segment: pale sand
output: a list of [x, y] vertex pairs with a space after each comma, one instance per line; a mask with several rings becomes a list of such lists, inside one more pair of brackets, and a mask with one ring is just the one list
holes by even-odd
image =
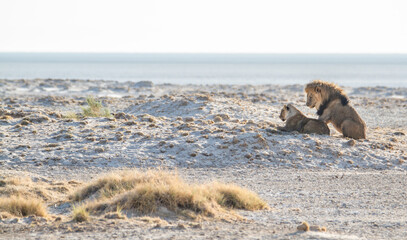
[[[74, 179], [86, 182], [100, 173], [116, 169], [160, 167], [175, 169], [189, 180], [204, 182], [215, 179], [236, 183], [255, 191], [270, 204], [272, 211], [241, 212], [249, 221], [245, 223], [203, 222], [200, 228], [190, 227], [186, 221], [186, 230], [176, 226], [184, 220], [171, 220], [169, 226], [161, 227], [130, 220], [96, 220], [88, 224], [63, 223], [58, 229], [51, 221], [31, 229], [24, 219], [17, 224], [8, 223], [11, 220], [1, 220], [0, 229], [6, 230], [0, 238], [14, 236], [21, 238], [53, 238], [54, 234], [69, 238], [99, 238], [116, 237], [156, 239], [192, 239], [218, 238], [223, 239], [267, 239], [272, 238], [295, 239], [399, 239], [407, 236], [406, 183], [407, 158], [406, 147], [407, 89], [383, 88], [345, 88], [354, 106], [368, 126], [368, 140], [353, 141], [344, 138], [331, 127], [332, 136], [307, 135], [279, 132], [275, 128], [284, 124], [278, 117], [281, 107], [287, 103], [293, 103], [310, 117], [315, 117], [315, 110], [305, 107], [305, 97], [302, 85], [278, 86], [252, 86], [222, 85], [196, 86], [154, 85], [148, 82], [136, 83], [121, 83], [105, 81], [53, 80], [12, 81], [0, 79], [0, 115], [11, 115], [12, 118], [0, 120], [0, 157], [1, 175], [29, 176], [53, 181]], [[96, 118], [73, 120], [59, 117], [69, 112], [80, 112], [88, 95], [98, 96], [115, 115], [116, 119]], [[327, 233], [310, 232], [298, 233], [295, 228], [303, 221], [328, 228]], [[49, 207], [51, 212], [68, 214], [69, 205]], [[19, 127], [24, 117], [33, 122]], [[76, 232], [66, 227], [83, 229]]]

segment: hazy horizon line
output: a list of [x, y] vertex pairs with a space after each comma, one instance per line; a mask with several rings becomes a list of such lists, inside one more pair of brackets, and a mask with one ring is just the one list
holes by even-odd
[[357, 52], [359, 53], [349, 52], [344, 53], [332, 52], [326, 52], [322, 53], [318, 52], [312, 52], [308, 53], [304, 52], [281, 52], [283, 53], [275, 52], [266, 52], [262, 53], [256, 52], [131, 52], [109, 51], [88, 51], [90, 52], [84, 51], [0, 51], [0, 54], [8, 53], [19, 54], [78, 54], [181, 54], [185, 55], [192, 54], [200, 54], [204, 55], [208, 54], [235, 55], [235, 54], [242, 55], [407, 55], [407, 53], [380, 53], [382, 52], [375, 53]]
[[99, 52], [0, 52], [0, 62], [93, 62], [97, 63], [108, 62], [149, 63], [258, 63], [262, 64], [295, 63], [337, 63], [341, 64], [352, 63], [358, 63], [365, 64], [372, 63], [407, 64], [407, 54], [378, 54], [370, 53], [366, 54], [344, 53], [334, 53], [330, 54], [326, 53], [301, 53], [297, 54], [293, 53], [198, 53], [143, 53]]

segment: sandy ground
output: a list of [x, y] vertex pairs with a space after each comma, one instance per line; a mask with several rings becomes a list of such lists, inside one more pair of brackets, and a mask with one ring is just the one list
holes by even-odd
[[[36, 239], [71, 238], [103, 239], [107, 238], [176, 239], [401, 239], [407, 237], [407, 197], [405, 191], [407, 184], [407, 162], [406, 145], [407, 89], [378, 87], [370, 88], [345, 88], [354, 106], [368, 126], [368, 139], [356, 141], [344, 138], [331, 127], [331, 136], [310, 135], [280, 132], [275, 128], [284, 124], [278, 117], [281, 106], [291, 102], [310, 117], [315, 117], [315, 111], [305, 107], [305, 96], [301, 85], [275, 86], [205, 85], [154, 85], [150, 82], [122, 83], [105, 81], [39, 80], [0, 81], [0, 176], [25, 176], [50, 182], [66, 180], [89, 181], [102, 173], [117, 169], [162, 167], [176, 170], [189, 181], [207, 182], [214, 179], [238, 184], [256, 192], [270, 204], [272, 211], [238, 212], [248, 220], [241, 222], [221, 222], [205, 221], [198, 223], [180, 219], [166, 219], [166, 224], [144, 222], [137, 219], [124, 220], [96, 218], [89, 223], [72, 223], [69, 219], [70, 205], [65, 203], [49, 204], [49, 212], [66, 216], [61, 223], [43, 219], [33, 222], [30, 218], [0, 220], [0, 238]], [[70, 119], [63, 116], [73, 112], [80, 113], [88, 95], [96, 97], [115, 115], [111, 118]], [[303, 221], [327, 228], [327, 232], [299, 232], [295, 229]]]

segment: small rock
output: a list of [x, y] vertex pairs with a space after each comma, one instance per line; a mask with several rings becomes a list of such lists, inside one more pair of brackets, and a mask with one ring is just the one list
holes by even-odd
[[127, 119], [126, 116], [127, 115], [123, 112], [119, 112], [119, 113], [114, 114], [114, 117], [117, 119]]
[[5, 116], [1, 116], [0, 119], [7, 120], [11, 120], [14, 118], [12, 116], [8, 115], [3, 115]]
[[46, 145], [45, 144], [44, 148], [50, 148], [57, 147], [60, 145], [57, 143], [50, 143]]
[[297, 226], [297, 230], [300, 231], [309, 231], [310, 229], [309, 224], [307, 222], [303, 222], [301, 225]]
[[28, 125], [31, 123], [27, 120], [23, 120], [19, 123], [22, 125]]
[[107, 144], [108, 143], [108, 139], [101, 139], [99, 142], [99, 144]]
[[403, 136], [407, 135], [403, 132], [399, 131], [395, 132], [394, 131], [393, 135], [399, 136]]
[[18, 145], [15, 149], [23, 149], [27, 148], [29, 149], [32, 147], [29, 145], [20, 144], [22, 145]]
[[356, 145], [356, 141], [353, 139], [350, 140], [346, 143], [350, 146], [355, 146]]
[[177, 227], [179, 229], [186, 229], [186, 226], [184, 224], [180, 223], [179, 223]]
[[184, 120], [186, 122], [193, 122], [196, 120], [192, 117], [185, 117]]
[[90, 136], [85, 138], [85, 139], [89, 141], [93, 141], [92, 142], [96, 141], [96, 137]]
[[83, 125], [87, 125], [88, 123], [88, 121], [80, 121], [79, 124]]
[[189, 132], [185, 131], [180, 131], [180, 135], [183, 136], [188, 136], [189, 134]]
[[219, 117], [223, 120], [230, 120], [230, 116], [227, 114], [217, 114], [217, 116], [216, 114], [214, 118]]
[[109, 213], [105, 215], [105, 218], [110, 219], [124, 219], [127, 217], [119, 213]]
[[197, 100], [209, 101], [213, 101], [212, 97], [210, 95], [206, 94], [197, 94], [195, 95]]
[[73, 139], [74, 137], [72, 133], [66, 133], [58, 135], [54, 137], [53, 138], [53, 139], [60, 140], [66, 140]]
[[220, 116], [216, 116], [213, 120], [215, 122], [220, 122], [224, 120], [220, 117]]
[[23, 120], [25, 120], [35, 123], [40, 123], [48, 121], [50, 121], [50, 118], [42, 114], [34, 114], [24, 118]]
[[160, 223], [158, 223], [152, 228], [154, 229], [158, 229], [162, 227]]
[[124, 123], [124, 124], [128, 126], [136, 125], [138, 124], [134, 121], [128, 121]]
[[95, 147], [95, 152], [100, 153], [105, 152], [105, 148], [101, 147], [97, 147], [96, 149]]
[[14, 219], [10, 219], [8, 222], [8, 223], [13, 224], [19, 223], [19, 219], [17, 218], [12, 218]]
[[191, 224], [191, 227], [197, 229], [203, 229], [203, 228], [202, 224], [198, 223], [194, 224]]
[[39, 217], [33, 215], [29, 216], [20, 220], [23, 220], [21, 221], [27, 224], [38, 223], [36, 224], [41, 223], [46, 223], [47, 221], [47, 219], [42, 217]]
[[109, 125], [105, 125], [104, 128], [109, 129], [115, 129], [116, 127], [116, 126], [112, 124], [107, 124]]
[[146, 122], [148, 122], [153, 123], [157, 121], [155, 117], [148, 114], [144, 114], [144, 115], [139, 116], [141, 121]]
[[322, 227], [315, 225], [311, 226], [310, 225], [310, 230], [313, 231], [322, 232], [326, 232], [326, 227]]

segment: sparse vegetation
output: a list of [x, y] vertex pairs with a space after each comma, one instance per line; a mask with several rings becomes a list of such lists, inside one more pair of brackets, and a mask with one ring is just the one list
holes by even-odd
[[211, 186], [217, 191], [216, 201], [222, 206], [239, 209], [252, 210], [264, 209], [267, 208], [267, 204], [262, 200], [260, 199], [258, 195], [253, 192], [248, 190], [232, 184], [215, 183]]
[[84, 205], [79, 205], [75, 206], [74, 204], [73, 208], [72, 215], [73, 220], [77, 222], [84, 222], [90, 220], [89, 213], [85, 207]]
[[86, 99], [86, 103], [89, 105], [86, 107], [82, 107], [82, 113], [68, 112], [63, 115], [63, 118], [67, 119], [71, 119], [78, 120], [82, 117], [106, 117], [110, 118], [113, 117], [108, 108], [104, 107], [103, 106], [101, 102], [96, 100], [92, 97], [91, 96]]
[[120, 208], [126, 211], [135, 211], [142, 214], [149, 214], [164, 209], [192, 218], [201, 217], [225, 218], [229, 217], [239, 219], [238, 215], [227, 210], [236, 209], [254, 210], [269, 209], [268, 205], [255, 193], [232, 184], [214, 183], [204, 185], [188, 184], [183, 181], [177, 174], [165, 171], [153, 171], [141, 172], [134, 170], [132, 171], [124, 171], [105, 176], [74, 193], [71, 197], [72, 200], [77, 201], [92, 199], [94, 201], [86, 202], [86, 209], [93, 213], [100, 213], [114, 211]]
[[63, 118], [69, 119], [73, 119], [78, 120], [79, 118], [78, 114], [74, 112], [67, 112], [67, 113], [63, 115]]
[[97, 195], [95, 197], [100, 199], [105, 198], [109, 198], [117, 194], [130, 189], [133, 188], [136, 183], [142, 181], [137, 176], [133, 176], [125, 171], [118, 174], [118, 175], [114, 174], [108, 175], [99, 179], [75, 192], [74, 194], [70, 196], [71, 200], [76, 201], [81, 201], [86, 199], [93, 195]]
[[122, 219], [126, 218], [123, 213], [122, 210], [123, 208], [121, 206], [117, 205], [116, 208], [115, 214], [117, 214], [118, 218]]
[[56, 201], [66, 199], [66, 195], [70, 190], [72, 184], [60, 182], [52, 182], [46, 179], [38, 180], [34, 182], [28, 177], [6, 177], [0, 180], [0, 213], [3, 212], [19, 217], [23, 217], [31, 215], [42, 216], [46, 216], [47, 214], [46, 208], [43, 202]]
[[16, 197], [6, 198], [2, 197], [4, 198], [0, 198], [0, 211], [4, 211], [18, 217], [23, 217], [31, 215], [34, 215], [43, 217], [47, 216], [47, 212], [43, 204], [40, 200], [34, 198], [26, 199], [20, 197]]
[[1, 180], [0, 181], [0, 196], [5, 197], [20, 197], [26, 199], [30, 199], [34, 198], [37, 199], [41, 199], [45, 201], [49, 200], [51, 198], [47, 190], [43, 185], [39, 184], [35, 184], [28, 178], [19, 178], [11, 177]]
[[93, 97], [88, 97], [86, 100], [88, 107], [84, 107], [82, 108], [82, 112], [83, 116], [88, 117], [112, 117], [112, 116], [109, 109], [104, 107], [100, 101], [96, 101]]

